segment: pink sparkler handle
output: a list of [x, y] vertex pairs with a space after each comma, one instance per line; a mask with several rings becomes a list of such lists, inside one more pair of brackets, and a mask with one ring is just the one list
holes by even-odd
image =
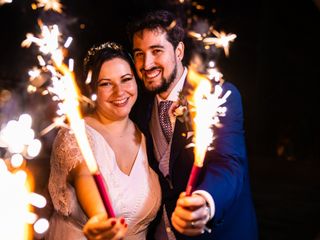
[[[186, 196], [191, 196], [191, 195], [194, 190], [195, 186], [197, 183], [198, 178], [201, 171], [201, 167], [194, 165], [193, 165], [189, 178], [188, 183], [186, 189]], [[204, 229], [206, 232], [211, 233], [212, 230], [209, 228], [205, 226]]]
[[94, 179], [98, 189], [103, 202], [103, 203], [108, 215], [108, 217], [115, 217], [115, 214], [110, 201], [108, 195], [105, 185], [104, 181], [100, 172], [97, 172], [93, 174]]
[[189, 178], [188, 183], [186, 189], [186, 196], [191, 196], [192, 192], [193, 192], [198, 179], [199, 174], [201, 170], [201, 167], [199, 167], [195, 165], [193, 165]]

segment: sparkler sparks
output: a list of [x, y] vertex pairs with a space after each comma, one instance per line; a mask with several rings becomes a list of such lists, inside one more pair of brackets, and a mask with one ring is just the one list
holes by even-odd
[[0, 239], [13, 239], [17, 240], [22, 239], [26, 239], [29, 234], [26, 228], [26, 215], [30, 212], [28, 211], [29, 205], [28, 201], [26, 201], [28, 193], [28, 190], [25, 186], [25, 182], [26, 176], [24, 172], [17, 172], [15, 175], [8, 171], [4, 161], [0, 158], [0, 188], [1, 196], [0, 213], [1, 211], [0, 220]]
[[8, 3], [12, 3], [12, 0], [0, 0], [0, 6], [7, 3], [8, 5]]
[[[51, 78], [52, 82], [42, 93], [47, 94], [49, 93], [53, 95], [53, 99], [60, 100], [65, 98], [64, 89], [64, 75], [51, 64], [61, 65], [63, 60], [63, 52], [59, 42], [63, 41], [57, 25], [49, 26], [43, 25], [40, 19], [38, 22], [42, 33], [38, 36], [28, 33], [25, 40], [21, 43], [21, 47], [30, 47], [33, 42], [39, 46], [39, 51], [43, 54], [37, 56], [40, 67], [35, 67], [29, 71], [30, 81], [28, 88], [28, 92], [34, 92]], [[10, 189], [14, 189], [19, 196], [13, 196], [11, 192], [6, 192], [7, 198], [1, 198], [1, 202], [0, 206], [6, 206], [11, 212], [2, 216], [6, 218], [11, 217], [12, 221], [6, 221], [8, 225], [2, 224], [2, 218], [0, 226], [8, 226], [9, 232], [0, 231], [4, 239], [29, 239], [30, 233], [26, 227], [26, 223], [33, 224], [34, 231], [40, 234], [44, 233], [48, 229], [49, 225], [48, 220], [41, 218], [39, 220], [37, 215], [31, 212], [31, 204], [38, 207], [43, 207], [46, 201], [44, 197], [31, 193], [22, 187], [26, 181], [20, 181], [20, 185], [16, 186], [10, 186], [15, 183], [12, 173], [5, 169], [6, 175], [0, 174], [0, 176], [7, 176], [8, 180], [1, 179], [0, 183], [5, 183]], [[0, 133], [0, 143], [1, 147], [6, 147], [9, 153], [12, 154], [11, 163], [11, 167], [18, 167], [22, 165], [24, 158], [30, 159], [36, 157], [40, 151], [41, 147], [41, 143], [38, 139], [34, 139], [35, 132], [31, 129], [32, 120], [29, 115], [21, 115], [18, 121], [10, 121], [4, 129]], [[45, 129], [41, 133], [46, 133], [54, 127], [60, 125], [66, 126], [63, 121], [66, 118], [62, 115], [66, 113], [61, 106], [60, 113], [61, 117], [57, 118], [54, 124]], [[38, 1], [40, 7], [42, 3], [48, 5], [43, 5], [44, 9], [56, 8], [59, 13], [59, 2], [55, 1]], [[67, 40], [66, 46], [70, 45], [72, 38]], [[14, 202], [11, 206], [12, 199], [17, 199], [18, 202]], [[15, 233], [19, 234], [19, 236], [11, 236]], [[15, 214], [12, 210], [19, 211]], [[0, 190], [4, 189], [2, 185]], [[21, 216], [27, 216], [22, 219]], [[43, 75], [51, 75], [46, 77]]]
[[202, 41], [206, 48], [206, 46], [214, 45], [219, 48], [223, 48], [226, 56], [229, 56], [229, 47], [230, 49], [229, 43], [235, 41], [233, 40], [237, 37], [236, 34], [227, 34], [223, 31], [219, 32], [215, 30], [211, 27], [210, 30], [215, 37], [209, 37], [207, 33], [203, 34], [198, 33], [190, 30], [188, 33], [189, 36], [197, 40], [198, 41]]
[[46, 11], [50, 10], [55, 11], [59, 13], [62, 13], [62, 7], [63, 7], [59, 0], [37, 0], [37, 4], [35, 5], [39, 8], [43, 8]]
[[188, 102], [190, 103], [193, 122], [194, 135], [193, 136], [193, 143], [195, 155], [195, 166], [202, 167], [205, 154], [214, 139], [214, 133], [212, 127], [213, 125], [218, 126], [219, 122], [219, 117], [224, 116], [227, 109], [221, 106], [226, 102], [226, 100], [231, 93], [231, 91], [226, 92], [224, 96], [221, 97], [222, 89], [220, 85], [216, 84], [214, 87], [214, 91], [212, 91], [212, 86], [211, 82], [207, 78], [207, 77], [197, 73], [193, 69], [189, 69], [188, 74], [188, 80], [191, 85], [195, 87], [194, 91], [188, 98]]
[[[61, 35], [57, 25], [50, 26], [40, 25], [42, 33], [38, 36], [28, 33], [26, 40], [21, 43], [22, 47], [28, 47], [33, 43], [38, 44], [40, 52], [46, 56], [38, 56], [40, 68], [34, 68], [29, 72], [31, 85], [29, 85], [30, 92], [34, 92], [38, 90], [48, 78], [43, 78], [43, 72], [50, 75], [50, 85], [41, 93], [53, 95], [52, 100], [59, 101], [57, 113], [59, 117], [55, 118], [53, 123], [40, 133], [45, 134], [56, 126], [70, 127], [64, 121], [68, 118], [71, 122], [70, 126], [73, 130], [78, 140], [84, 139], [85, 142], [79, 142], [79, 146], [85, 146], [83, 152], [85, 159], [89, 159], [89, 170], [94, 173], [98, 171], [96, 164], [88, 143], [86, 139], [84, 124], [78, 111], [79, 105], [78, 101], [83, 99], [75, 89], [73, 72], [73, 64], [69, 64], [69, 68], [62, 64], [64, 60], [63, 52], [60, 45], [61, 41]], [[211, 94], [211, 86], [205, 81], [200, 81], [198, 88], [194, 93], [195, 99], [189, 102], [194, 106], [193, 112], [195, 113], [194, 121], [195, 123], [195, 132], [194, 141], [196, 158], [203, 161], [205, 153], [213, 139], [213, 134], [211, 126], [219, 123], [219, 116], [222, 116], [226, 110], [220, 107], [227, 96], [220, 98], [221, 90], [217, 84], [214, 94]], [[212, 33], [217, 37], [210, 37], [194, 32], [189, 32], [191, 36], [202, 42], [206, 45], [213, 45], [224, 48], [225, 55], [229, 56], [229, 43], [235, 39], [236, 35], [213, 31]], [[62, 5], [59, 0], [37, 0], [37, 4], [33, 4], [38, 8], [42, 8], [46, 11], [52, 10], [62, 14]], [[21, 155], [17, 149], [23, 149], [20, 147], [7, 147], [15, 154], [11, 161], [13, 166], [19, 166], [21, 161]], [[211, 101], [217, 101], [212, 115], [200, 114], [208, 110], [204, 106], [210, 105], [210, 109], [212, 109]], [[223, 76], [212, 67], [211, 76], [218, 81]], [[21, 151], [27, 153], [27, 156], [32, 157], [37, 156], [36, 151]], [[68, 48], [73, 38], [68, 38], [63, 47]], [[40, 220], [34, 226], [36, 229], [43, 224]], [[0, 0], [0, 5], [11, 1]], [[196, 9], [203, 9], [203, 6], [197, 4]], [[201, 162], [197, 160], [197, 166], [202, 166]], [[193, 78], [192, 71], [189, 71], [190, 78]], [[48, 54], [50, 57], [50, 61], [46, 62]], [[39, 148], [39, 143], [35, 143], [36, 146]], [[32, 135], [29, 130], [29, 138]], [[184, 0], [179, 1], [184, 4]], [[195, 79], [200, 77], [198, 75]]]
[[[40, 21], [41, 31], [40, 37], [36, 37], [32, 34], [27, 34], [27, 39], [22, 42], [22, 46], [29, 47], [33, 42], [39, 46], [39, 51], [46, 55], [50, 56], [49, 63], [39, 61], [40, 65], [42, 62], [42, 70], [47, 71], [51, 74], [51, 83], [46, 90], [53, 95], [52, 100], [55, 101], [59, 101], [58, 106], [57, 114], [61, 116], [66, 116], [66, 118], [59, 117], [58, 120], [68, 119], [69, 125], [74, 134], [85, 161], [94, 179], [109, 217], [114, 217], [115, 215], [108, 197], [104, 182], [99, 170], [88, 140], [86, 133], [85, 125], [80, 112], [80, 100], [86, 99], [86, 101], [90, 101], [89, 99], [82, 97], [75, 81], [74, 71], [73, 73], [74, 63], [73, 59], [69, 59], [69, 67], [64, 62], [63, 49], [60, 45], [61, 32], [60, 33], [57, 25], [50, 26], [42, 25]], [[45, 133], [57, 125], [55, 122], [41, 132]], [[73, 39], [70, 36], [65, 43], [63, 47], [68, 47]], [[31, 76], [35, 72], [31, 72]]]
[[[66, 120], [65, 114], [70, 121], [70, 124], [76, 135], [77, 139], [80, 138], [82, 143], [87, 138], [85, 134], [84, 125], [80, 115], [79, 108], [78, 96], [81, 96], [79, 91], [76, 86], [73, 70], [73, 61], [69, 60], [69, 68], [63, 62], [64, 58], [62, 52], [62, 47], [60, 46], [61, 38], [61, 34], [57, 25], [49, 26], [43, 25], [40, 20], [39, 24], [41, 28], [41, 33], [39, 37], [36, 37], [32, 34], [27, 34], [27, 38], [21, 43], [22, 47], [28, 47], [33, 43], [39, 46], [39, 50], [42, 54], [50, 56], [51, 64], [43, 61], [38, 61], [43, 65], [41, 69], [36, 68], [29, 72], [31, 82], [35, 77], [39, 76], [39, 72], [48, 71], [51, 75], [51, 83], [46, 90], [53, 95], [52, 99], [55, 101], [59, 101], [57, 113], [60, 117], [57, 117], [52, 124], [40, 133], [44, 134], [57, 126], [69, 126], [64, 123], [65, 118]], [[83, 153], [86, 159], [90, 160], [90, 166], [95, 165], [95, 161], [92, 152], [85, 151]], [[69, 47], [72, 40], [69, 36], [64, 44], [64, 47]], [[42, 4], [46, 3], [51, 4], [57, 4], [59, 1], [37, 1]], [[79, 145], [89, 146], [89, 142], [85, 142]], [[81, 132], [82, 136], [77, 136]], [[93, 169], [97, 169], [96, 165]]]
[[61, 39], [61, 34], [57, 25], [48, 26], [44, 25], [39, 20], [39, 25], [41, 29], [41, 33], [39, 37], [35, 37], [33, 34], [29, 33], [25, 36], [27, 37], [21, 44], [22, 47], [30, 47], [33, 42], [39, 46], [39, 51], [46, 55], [50, 54], [55, 61], [56, 62], [60, 65], [62, 62], [63, 58], [63, 54], [62, 49], [59, 45], [60, 37]]
[[[27, 114], [24, 114], [20, 116], [18, 121], [13, 120], [9, 121], [5, 127], [0, 131], [0, 147], [6, 148], [12, 154], [20, 154], [26, 158], [33, 158], [39, 154], [41, 147], [41, 142], [37, 139], [34, 138], [35, 134], [31, 128], [32, 120], [31, 116]], [[14, 159], [17, 159], [17, 155], [15, 155]]]
[[[41, 71], [48, 71], [51, 75], [51, 83], [46, 90], [53, 95], [52, 100], [55, 101], [59, 101], [57, 113], [60, 117], [57, 117], [53, 123], [41, 132], [41, 134], [45, 134], [56, 126], [63, 126], [68, 127], [68, 125], [63, 122], [67, 117], [69, 121], [71, 129], [73, 130], [85, 159], [91, 172], [94, 173], [98, 171], [98, 169], [86, 135], [84, 124], [79, 109], [79, 99], [82, 99], [80, 92], [77, 87], [73, 71], [73, 60], [69, 59], [69, 68], [63, 62], [62, 48], [59, 44], [61, 40], [61, 34], [57, 25], [50, 26], [42, 25], [40, 21], [41, 32], [40, 37], [36, 37], [32, 34], [27, 34], [27, 39], [22, 42], [22, 47], [28, 47], [33, 43], [39, 46], [39, 51], [45, 55], [49, 55], [53, 63], [52, 64], [42, 63]], [[33, 70], [29, 73], [32, 78], [30, 80], [34, 79], [34, 76], [39, 76], [39, 69], [35, 69], [38, 71]], [[70, 36], [64, 44], [64, 48], [70, 46], [72, 39]]]
[[[35, 92], [39, 86], [43, 85], [44, 81], [50, 80], [50, 84], [42, 91], [42, 95], [51, 94], [52, 96], [52, 101], [59, 101], [57, 112], [59, 116], [65, 115], [68, 110], [63, 102], [66, 98], [68, 94], [66, 90], [66, 85], [69, 80], [70, 82], [69, 75], [73, 69], [73, 59], [69, 59], [69, 70], [67, 71], [65, 67], [62, 67], [64, 59], [63, 52], [65, 48], [69, 47], [73, 39], [70, 37], [63, 43], [61, 34], [57, 25], [47, 26], [38, 21], [41, 31], [38, 37], [28, 32], [25, 39], [21, 44], [22, 47], [30, 47], [32, 43], [36, 44], [39, 48], [39, 50], [45, 57], [38, 55], [37, 57], [41, 68], [33, 67], [33, 69], [29, 71], [30, 81], [31, 85], [27, 88], [29, 92]], [[60, 121], [67, 118], [57, 118], [56, 121], [43, 131], [42, 134], [46, 133], [50, 130], [57, 126], [68, 126]], [[78, 93], [77, 99], [83, 100], [84, 98], [78, 90]], [[49, 77], [43, 78], [42, 74], [50, 75]], [[68, 78], [64, 75], [68, 75]]]
[[[78, 101], [80, 93], [76, 86], [74, 74], [72, 71], [73, 67], [73, 61], [69, 61], [69, 69], [63, 62], [62, 48], [59, 43], [61, 35], [57, 25], [50, 26], [40, 25], [42, 31], [39, 37], [34, 37], [33, 34], [27, 34], [27, 39], [22, 42], [22, 47], [29, 47], [33, 42], [39, 46], [39, 51], [46, 55], [50, 55], [53, 65], [47, 63], [42, 67], [51, 73], [51, 84], [47, 89], [53, 96], [53, 101], [59, 101], [57, 113], [58, 115], [62, 116], [66, 114], [70, 122], [70, 125], [75, 134], [80, 146], [87, 146], [83, 149], [90, 149], [82, 152], [86, 160], [88, 160], [89, 169], [97, 170], [96, 162], [91, 151], [89, 143], [85, 132], [83, 120], [81, 120], [81, 115], [79, 109], [79, 103]], [[45, 129], [42, 133], [46, 133], [55, 126], [60, 126], [64, 124], [60, 121], [66, 118], [57, 118], [54, 124]], [[68, 47], [73, 39], [69, 37], [64, 45]], [[31, 72], [31, 76], [35, 72]]]
[[226, 56], [229, 56], [229, 42], [233, 42], [236, 37], [236, 34], [227, 34], [223, 31], [219, 32], [213, 29], [212, 28], [212, 33], [217, 37], [208, 37], [203, 39], [204, 44], [210, 45], [214, 44], [217, 47], [223, 48]]
[[[35, 157], [39, 154], [41, 147], [41, 142], [37, 139], [34, 138], [35, 132], [31, 129], [32, 121], [32, 117], [26, 114], [22, 114], [18, 121], [10, 120], [0, 132], [0, 146], [8, 151], [5, 155], [8, 159], [0, 159], [0, 213], [0, 239], [11, 239], [15, 240], [30, 239], [31, 232], [28, 226], [30, 224], [40, 225], [39, 220], [37, 215], [32, 212], [32, 205], [39, 208], [43, 208], [46, 204], [46, 199], [42, 196], [32, 192], [33, 185], [31, 181], [27, 179], [27, 173], [21, 169], [25, 158], [30, 159]], [[36, 232], [43, 233], [48, 229], [48, 221], [45, 219], [41, 219], [41, 228], [37, 227]], [[20, 170], [9, 171], [8, 167], [11, 169], [16, 169], [20, 168]]]
[[29, 224], [34, 224], [35, 231], [40, 234], [45, 232], [48, 228], [48, 220], [41, 218], [39, 220], [37, 215], [31, 212], [32, 205], [36, 207], [41, 208], [46, 205], [46, 199], [41, 195], [31, 192], [32, 188], [32, 181], [27, 179], [27, 173], [22, 170], [12, 173], [8, 170], [6, 165], [2, 159], [0, 159], [0, 196], [1, 194], [0, 203], [0, 239], [10, 239], [15, 240], [30, 239], [31, 233], [31, 229], [29, 228]]

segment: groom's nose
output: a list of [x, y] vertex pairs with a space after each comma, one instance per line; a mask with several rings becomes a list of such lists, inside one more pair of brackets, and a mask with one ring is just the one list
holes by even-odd
[[154, 56], [153, 58], [152, 54], [147, 53], [146, 55], [145, 53], [144, 60], [144, 69], [146, 70], [150, 70], [153, 66], [154, 68]]

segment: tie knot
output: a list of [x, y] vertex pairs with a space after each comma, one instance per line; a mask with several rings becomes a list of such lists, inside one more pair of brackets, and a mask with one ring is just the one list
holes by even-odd
[[167, 112], [168, 112], [168, 111], [171, 106], [173, 102], [174, 101], [167, 100], [165, 101], [161, 101], [159, 104], [159, 112], [164, 112], [162, 113]]

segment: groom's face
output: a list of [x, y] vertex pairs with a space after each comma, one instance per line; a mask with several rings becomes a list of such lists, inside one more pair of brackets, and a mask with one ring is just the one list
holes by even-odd
[[178, 80], [177, 77], [177, 61], [179, 61], [175, 50], [173, 46], [166, 38], [166, 32], [160, 29], [150, 30], [146, 29], [141, 32], [136, 33], [133, 38], [133, 53], [134, 57], [135, 65], [139, 78], [143, 80], [145, 87], [150, 91], [157, 93], [165, 92], [170, 86], [173, 82]]

